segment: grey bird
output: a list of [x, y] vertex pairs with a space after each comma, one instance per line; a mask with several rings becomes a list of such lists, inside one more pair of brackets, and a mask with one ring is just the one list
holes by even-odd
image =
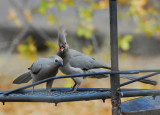
[[[78, 74], [89, 73], [95, 71], [97, 71], [93, 69], [100, 68], [111, 69], [111, 68], [100, 61], [97, 60], [89, 56], [75, 50], [71, 49], [70, 50], [66, 40], [66, 33], [64, 28], [60, 28], [60, 30], [58, 34], [58, 39], [59, 49], [57, 53], [57, 55], [58, 55], [63, 59], [63, 63], [64, 63], [63, 67], [60, 67], [60, 69], [63, 73], [68, 75], [69, 74]], [[73, 77], [75, 78], [71, 78], [73, 79], [75, 83], [72, 89], [74, 91], [78, 90], [77, 89], [80, 85], [83, 80], [83, 76], [82, 78], [80, 77]]]
[[[16, 84], [26, 83], [30, 81], [32, 78], [32, 83], [42, 80], [47, 78], [52, 77], [56, 75], [58, 71], [58, 68], [61, 66], [63, 66], [63, 62], [62, 58], [56, 55], [53, 55], [48, 58], [40, 58], [38, 59], [32, 64], [30, 68], [28, 68], [30, 71], [23, 74], [14, 80], [13, 83]], [[51, 80], [46, 83], [46, 89], [48, 93], [51, 93], [52, 83], [53, 85], [53, 80]], [[34, 91], [34, 85], [33, 87], [32, 94]]]
[[[101, 72], [105, 71], [104, 69], [111, 69], [112, 68], [108, 66], [103, 63], [102, 62], [95, 59], [89, 56], [75, 50], [71, 49], [69, 49], [68, 42], [67, 44], [66, 37], [67, 35], [64, 28], [62, 27], [60, 27], [58, 34], [58, 41], [59, 49], [57, 53], [58, 57], [59, 56], [63, 59], [63, 63], [64, 63], [63, 67], [60, 67], [60, 70], [65, 74], [77, 74], [90, 73]], [[75, 83], [73, 87], [72, 88], [73, 92], [74, 90], [75, 92], [80, 85], [83, 80], [83, 77], [74, 77], [76, 78], [71, 78], [73, 79]], [[130, 79], [135, 79], [136, 77], [137, 76], [125, 75], [120, 75], [120, 77]], [[101, 75], [91, 76], [89, 77], [96, 78], [101, 78], [109, 76], [106, 73], [105, 75]], [[145, 82], [149, 83], [149, 79], [148, 78], [146, 82], [145, 78], [144, 80], [141, 80], [141, 82]], [[153, 81], [151, 80], [151, 82], [155, 82]], [[105, 68], [103, 69], [102, 69], [100, 68]]]

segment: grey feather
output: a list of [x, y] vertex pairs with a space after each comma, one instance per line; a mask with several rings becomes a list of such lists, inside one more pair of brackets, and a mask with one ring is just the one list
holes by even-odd
[[25, 73], [20, 76], [13, 81], [13, 84], [18, 84], [25, 83], [29, 82], [32, 78], [30, 73], [28, 72], [26, 73]]
[[68, 51], [68, 55], [70, 55], [71, 60], [70, 62], [71, 66], [77, 67], [79, 68], [86, 69], [89, 70], [87, 69], [99, 68], [103, 68], [110, 69], [112, 68], [108, 66], [102, 62], [93, 58], [94, 57], [91, 57], [80, 52], [72, 49], [69, 49]]
[[35, 74], [39, 72], [42, 66], [42, 64], [41, 66], [43, 58], [36, 60], [29, 69], [30, 70], [34, 73], [35, 73]]
[[66, 41], [65, 37], [67, 36], [67, 32], [66, 34], [65, 29], [63, 26], [61, 26], [58, 32], [58, 39], [59, 37], [58, 42], [61, 43], [65, 43]]
[[[21, 76], [16, 79], [15, 79], [13, 83], [22, 83], [27, 81], [28, 79], [25, 77], [29, 74], [28, 73], [30, 74], [30, 80], [32, 77], [32, 81], [33, 83], [47, 78], [52, 77], [56, 75], [58, 71], [58, 69], [62, 64], [63, 61], [62, 58], [56, 55], [53, 55], [48, 58], [40, 58], [34, 62], [30, 68], [29, 67], [30, 71], [30, 72], [21, 75]], [[46, 88], [49, 93], [50, 91], [52, 86], [53, 80], [49, 81], [48, 81], [46, 86], [47, 86]]]
[[[89, 69], [91, 70], [87, 70], [86, 73], [91, 73], [102, 72], [106, 72], [106, 70], [102, 69]], [[97, 75], [87, 76], [90, 78], [106, 78], [110, 75], [106, 74], [101, 74], [103, 75]]]

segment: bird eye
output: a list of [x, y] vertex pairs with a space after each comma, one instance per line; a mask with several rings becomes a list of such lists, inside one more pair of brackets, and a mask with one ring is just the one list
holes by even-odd
[[56, 60], [55, 58], [55, 62], [58, 62], [57, 58]]
[[66, 42], [65, 43], [66, 45]]

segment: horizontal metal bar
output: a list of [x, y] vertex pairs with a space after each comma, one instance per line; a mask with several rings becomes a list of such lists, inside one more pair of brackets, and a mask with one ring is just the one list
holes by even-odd
[[[105, 91], [109, 91], [112, 89], [108, 88], [78, 88], [77, 91], [103, 91], [101, 92]], [[72, 87], [66, 88], [68, 87], [55, 87], [50, 90], [52, 91], [71, 91]], [[141, 90], [145, 90], [143, 89], [139, 89], [135, 88], [137, 89], [133, 88], [135, 89], [127, 88], [121, 88], [121, 91], [132, 91]], [[15, 93], [23, 93], [32, 92], [32, 89], [23, 89], [25, 90], [21, 90]], [[46, 91], [46, 88], [37, 88], [39, 89], [34, 89], [34, 92], [37, 92]], [[11, 90], [7, 91], [0, 91], [0, 94], [3, 94], [8, 92], [11, 91]]]
[[129, 97], [142, 96], [156, 96], [160, 95], [160, 89], [145, 89], [143, 90], [129, 91], [121, 91], [121, 97]]
[[94, 75], [109, 74], [135, 74], [140, 72], [136, 70], [129, 70], [127, 71], [108, 71], [102, 72], [92, 73], [78, 74], [65, 75], [61, 76], [55, 76], [39, 81], [32, 84], [27, 85], [20, 88], [15, 89], [10, 91], [11, 92], [4, 93], [4, 95], [6, 95], [19, 91], [33, 86], [46, 82], [50, 80], [56, 79], [69, 78], [77, 77], [88, 76]]
[[[0, 94], [0, 101], [3, 102], [44, 102], [57, 103], [62, 102], [79, 101], [86, 101], [91, 100], [102, 99], [103, 101], [106, 99], [111, 98], [111, 95], [110, 88], [78, 88], [78, 91], [75, 93], [73, 93], [67, 92], [71, 89], [69, 88], [53, 88], [51, 92], [52, 92], [52, 95], [49, 95], [44, 88], [42, 89], [35, 89], [35, 91], [33, 95], [32, 93], [32, 89], [28, 89], [11, 94], [7, 96]], [[156, 96], [160, 95], [160, 89], [121, 89], [120, 95], [125, 98], [126, 97], [144, 96]]]
[[65, 96], [62, 98], [60, 98], [56, 97], [56, 98], [52, 96], [0, 96], [1, 103], [2, 102], [44, 102], [55, 103], [64, 102], [77, 101], [81, 101], [86, 100], [86, 101], [90, 100], [103, 99], [110, 98], [110, 92], [101, 92], [103, 93], [92, 95], [87, 96], [89, 95], [79, 95], [75, 97], [76, 96], [65, 97]]
[[102, 99], [103, 101], [107, 98], [110, 98], [110, 91], [106, 91], [100, 90], [95, 91], [92, 89], [93, 90], [82, 88], [84, 89], [78, 89], [81, 90], [74, 93], [69, 92], [67, 91], [71, 88], [54, 88], [54, 91], [51, 91], [52, 95], [48, 94], [48, 93], [45, 89], [41, 89], [37, 90], [35, 88], [34, 94], [32, 94], [32, 89], [29, 89], [22, 91], [11, 94], [7, 96], [0, 94], [0, 101], [3, 102], [44, 102], [57, 103], [61, 102], [78, 101], [85, 101], [98, 99]]
[[160, 74], [160, 72], [156, 72], [149, 74], [135, 79], [134, 79], [124, 83], [120, 84], [120, 87], [130, 84], [134, 82], [139, 81], [146, 78], [151, 77], [155, 75]]
[[137, 70], [140, 72], [160, 72], [160, 69], [147, 69], [145, 70]]

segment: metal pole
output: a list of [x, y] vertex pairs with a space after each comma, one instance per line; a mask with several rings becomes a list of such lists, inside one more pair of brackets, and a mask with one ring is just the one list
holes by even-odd
[[[111, 53], [111, 70], [113, 71], [117, 71], [119, 70], [118, 65], [118, 39], [117, 22], [117, 0], [109, 0], [110, 18], [110, 37]], [[120, 105], [121, 103], [119, 91], [120, 85], [120, 81], [119, 74], [113, 74], [109, 75], [111, 76], [111, 92], [112, 108], [112, 115], [120, 115]]]

